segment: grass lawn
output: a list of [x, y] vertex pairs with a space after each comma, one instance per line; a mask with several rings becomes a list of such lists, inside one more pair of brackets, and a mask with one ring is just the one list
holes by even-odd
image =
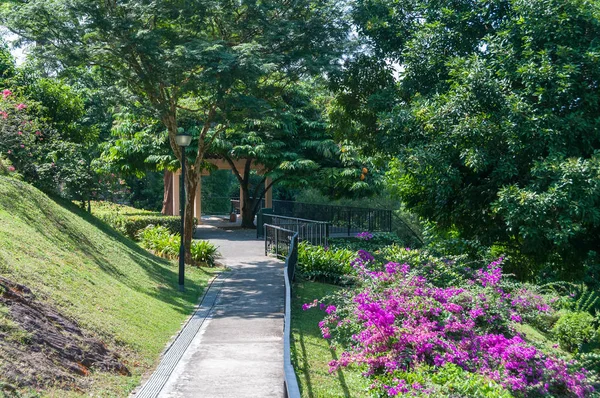
[[311, 302], [315, 299], [319, 299], [335, 291], [339, 287], [327, 284], [305, 281], [299, 281], [295, 284], [292, 305], [292, 360], [299, 381], [302, 397], [319, 398], [362, 397], [370, 396], [366, 390], [368, 386], [368, 380], [362, 377], [359, 371], [346, 369], [330, 374], [328, 363], [332, 360], [337, 358], [337, 353], [330, 346], [328, 341], [322, 338], [318, 324], [324, 317], [324, 312], [316, 308], [306, 311], [302, 311], [302, 304]]
[[65, 315], [76, 320], [84, 330], [100, 339], [122, 356], [126, 365], [132, 373], [131, 377], [97, 373], [90, 375], [89, 390], [79, 392], [49, 391], [42, 392], [43, 396], [69, 397], [74, 396], [125, 397], [139, 382], [142, 375], [156, 365], [159, 355], [169, 340], [189, 316], [210, 279], [215, 276], [215, 269], [187, 268], [186, 273], [186, 292], [177, 292], [177, 264], [152, 255], [92, 216], [67, 203], [59, 204], [25, 183], [0, 177], [0, 275], [30, 288], [38, 299], [52, 305]]

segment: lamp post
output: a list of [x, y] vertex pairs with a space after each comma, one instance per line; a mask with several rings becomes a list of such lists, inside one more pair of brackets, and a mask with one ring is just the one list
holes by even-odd
[[186, 147], [190, 145], [192, 139], [191, 135], [181, 131], [175, 138], [177, 144], [180, 148], [181, 152], [181, 171], [180, 194], [180, 203], [181, 225], [180, 236], [181, 234], [179, 258], [179, 291], [184, 291], [185, 260], [184, 232], [185, 212], [186, 197], [185, 194], [185, 180], [186, 160], [185, 151]]

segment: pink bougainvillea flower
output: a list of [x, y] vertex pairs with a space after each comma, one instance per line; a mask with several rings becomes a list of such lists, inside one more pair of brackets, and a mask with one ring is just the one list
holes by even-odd
[[23, 103], [19, 103], [21, 104], [16, 105], [16, 109], [18, 110], [22, 110], [27, 108], [27, 105]]
[[2, 91], [3, 98], [5, 99], [9, 97], [11, 94], [12, 96], [12, 91], [11, 91], [7, 89], [6, 89]]
[[0, 116], [1, 114], [3, 119], [7, 119], [8, 117], [8, 113], [3, 111], [0, 111]]
[[35, 134], [37, 136], [41, 136], [41, 132], [40, 131], [36, 131]]
[[19, 130], [18, 135], [22, 135], [24, 134], [20, 131]]
[[13, 172], [15, 171], [15, 167], [13, 166], [8, 166], [8, 168], [9, 172]]
[[12, 154], [12, 150], [8, 150], [7, 152], [8, 154]]
[[20, 145], [21, 148], [25, 148], [25, 145], [23, 144]]

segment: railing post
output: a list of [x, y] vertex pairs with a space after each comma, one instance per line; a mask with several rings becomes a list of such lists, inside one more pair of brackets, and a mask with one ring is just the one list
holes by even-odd
[[279, 231], [277, 228], [275, 231], [275, 252], [277, 258], [279, 255]]
[[351, 219], [352, 213], [351, 215], [351, 210], [352, 209], [348, 208], [348, 237], [350, 236], [351, 232]]

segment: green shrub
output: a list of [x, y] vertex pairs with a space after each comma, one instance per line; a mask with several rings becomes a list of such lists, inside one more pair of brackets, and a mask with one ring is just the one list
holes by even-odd
[[370, 252], [374, 252], [386, 246], [393, 245], [403, 246], [403, 242], [395, 233], [378, 232], [372, 234], [372, 238], [366, 240], [362, 238], [354, 237], [329, 239], [329, 247], [337, 249], [347, 249], [355, 252], [359, 250], [365, 250]]
[[355, 272], [350, 263], [356, 256], [356, 252], [346, 249], [330, 249], [311, 245], [306, 242], [301, 242], [298, 251], [298, 270], [305, 278], [334, 283], [346, 283], [350, 281]]
[[174, 234], [179, 232], [181, 228], [181, 219], [177, 216], [165, 216], [158, 212], [137, 209], [129, 206], [106, 202], [92, 202], [92, 213], [97, 217], [126, 236], [136, 240], [139, 232], [150, 225], [158, 225], [163, 226], [169, 230], [169, 232]]
[[[417, 397], [421, 398], [435, 396], [436, 397], [459, 397], [482, 398], [509, 398], [513, 396], [509, 391], [505, 389], [498, 383], [486, 377], [476, 373], [471, 373], [452, 363], [448, 363], [439, 367], [420, 366], [410, 371], [397, 371], [387, 376], [378, 376], [379, 385], [394, 385], [394, 379], [403, 379], [406, 383], [406, 396]], [[375, 391], [381, 394], [376, 396], [388, 396], [384, 388], [380, 388]], [[410, 386], [420, 386], [416, 389]]]
[[179, 253], [180, 243], [180, 235], [178, 234], [171, 233], [168, 228], [158, 225], [156, 226], [150, 225], [141, 230], [137, 236], [141, 246], [159, 256], [166, 258], [172, 259], [177, 257]]
[[215, 266], [215, 259], [218, 254], [218, 250], [216, 246], [207, 241], [193, 241], [191, 248], [191, 255], [193, 260], [197, 262], [206, 264], [210, 266]]
[[595, 318], [587, 312], [566, 312], [560, 316], [560, 317], [554, 326], [552, 331], [556, 339], [559, 341], [561, 348], [571, 352], [576, 352], [582, 344], [588, 343], [596, 338]]
[[[169, 229], [161, 225], [150, 225], [138, 232], [137, 237], [141, 246], [159, 256], [170, 259], [178, 258], [180, 246], [180, 234], [176, 233], [171, 233]], [[193, 262], [200, 263], [211, 266], [215, 266], [215, 260], [218, 255], [217, 249], [214, 245], [207, 241], [192, 241], [190, 250]]]
[[152, 215], [148, 216], [142, 215], [136, 216], [126, 216], [124, 220], [122, 229], [123, 229], [125, 235], [134, 239], [138, 232], [150, 225], [159, 225], [164, 227], [171, 233], [178, 233], [181, 228], [181, 221], [180, 217], [174, 216], [156, 216]]

